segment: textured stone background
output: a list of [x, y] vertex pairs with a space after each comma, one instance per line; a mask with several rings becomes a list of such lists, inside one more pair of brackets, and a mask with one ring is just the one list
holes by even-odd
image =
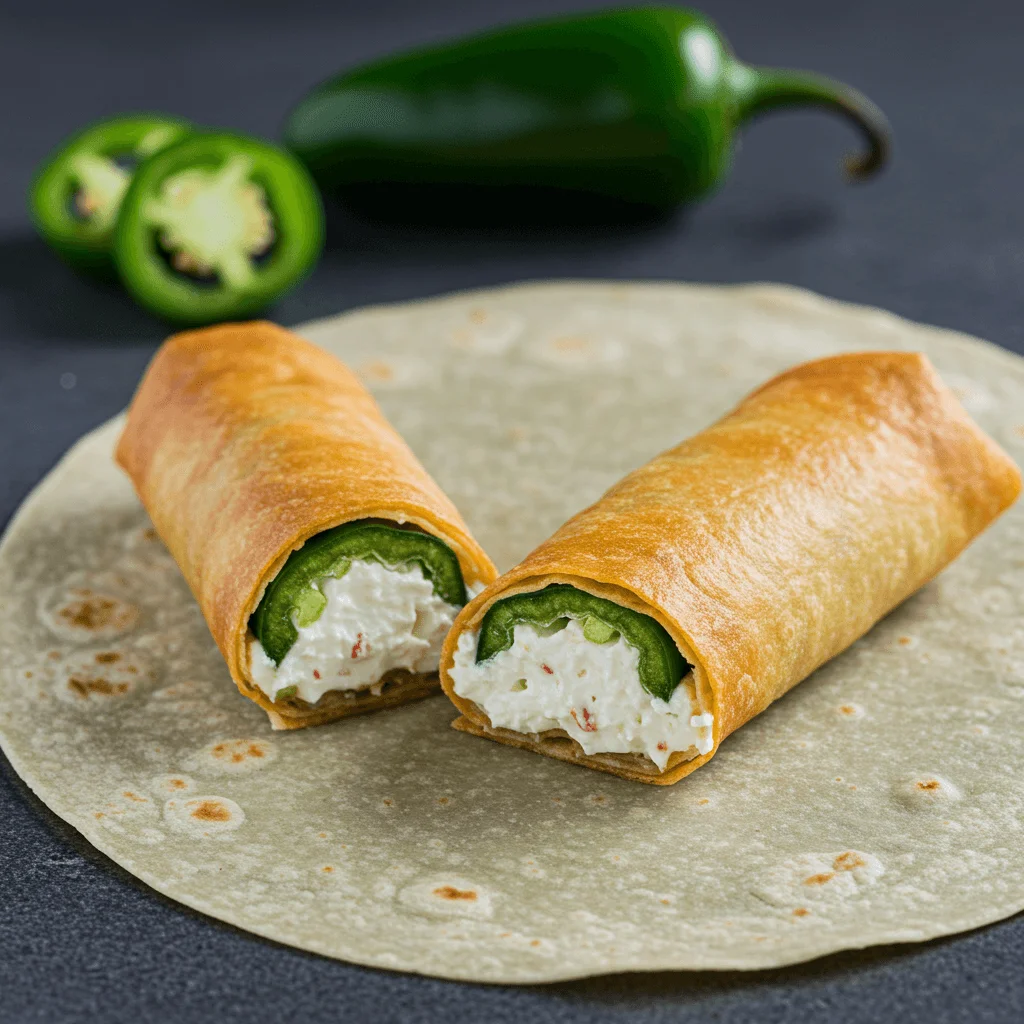
[[[966, 15], [953, 0], [868, 0], [845, 9], [804, 0], [780, 0], [769, 7], [731, 0], [703, 3], [744, 58], [829, 71], [864, 89], [889, 113], [897, 133], [896, 161], [881, 181], [856, 189], [844, 187], [836, 166], [852, 137], [841, 124], [812, 113], [763, 120], [748, 132], [729, 186], [708, 204], [667, 224], [588, 231], [448, 232], [370, 226], [332, 215], [330, 250], [310, 283], [275, 312], [287, 324], [361, 305], [518, 280], [560, 276], [718, 281], [778, 280], [979, 335], [1024, 352], [1022, 149], [1024, 79], [1018, 68], [1024, 13], [1015, 3], [981, 0]], [[530, 990], [472, 987], [354, 968], [281, 948], [197, 916], [141, 888], [44, 811], [5, 766], [0, 788], [0, 1020], [361, 1020], [746, 1021], [1016, 1021], [1024, 1011], [1024, 922], [1019, 918], [970, 935], [921, 947], [851, 954], [764, 975], [666, 975], [604, 979]], [[55, 141], [87, 120], [131, 107], [162, 109], [201, 121], [274, 136], [289, 104], [317, 79], [350, 62], [497, 21], [496, 8], [466, 1], [260, 4], [217, 5], [186, 0], [170, 8], [98, 1], [90, 6], [42, 2], [0, 15], [0, 89], [7, 121], [0, 160], [0, 519], [5, 519], [71, 441], [121, 408], [164, 329], [121, 298], [75, 279], [31, 235], [22, 199], [32, 168]], [[514, 9], [523, 16], [586, 5], [518, 0]]]

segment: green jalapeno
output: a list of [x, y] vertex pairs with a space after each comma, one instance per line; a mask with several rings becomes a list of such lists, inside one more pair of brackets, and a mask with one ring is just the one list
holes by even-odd
[[250, 618], [249, 626], [268, 656], [278, 665], [298, 638], [297, 629], [311, 624], [319, 618], [328, 602], [321, 589], [324, 579], [344, 576], [353, 560], [375, 561], [391, 569], [418, 565], [438, 596], [452, 605], [461, 606], [466, 603], [466, 591], [457, 556], [443, 541], [422, 531], [374, 522], [355, 521], [318, 534], [293, 553], [268, 586], [256, 610]]
[[431, 208], [438, 200], [459, 207], [487, 195], [493, 207], [529, 209], [519, 197], [554, 198], [559, 205], [579, 195], [662, 209], [705, 196], [723, 181], [730, 167], [734, 131], [752, 116], [773, 108], [813, 105], [837, 111], [858, 129], [867, 147], [847, 164], [853, 178], [866, 178], [883, 166], [889, 150], [889, 129], [883, 114], [861, 94], [839, 82], [814, 74], [752, 67], [739, 61], [711, 22], [695, 11], [670, 7], [636, 7], [515, 25], [446, 44], [389, 57], [344, 73], [314, 90], [293, 109], [286, 124], [285, 140], [324, 185], [357, 202]]
[[525, 623], [546, 634], [564, 628], [570, 618], [580, 622], [585, 639], [595, 643], [615, 642], [620, 636], [639, 653], [639, 676], [642, 687], [656, 697], [668, 701], [681, 680], [693, 668], [683, 657], [668, 633], [655, 619], [606, 599], [596, 597], [567, 584], [552, 584], [540, 590], [519, 594], [497, 601], [484, 615], [479, 632], [476, 661], [482, 662], [513, 646], [515, 626]]
[[319, 196], [307, 172], [293, 157], [272, 145], [236, 134], [195, 133], [153, 156], [140, 166], [123, 199], [114, 237], [114, 257], [123, 285], [142, 306], [175, 323], [196, 324], [251, 317], [305, 277], [317, 259], [323, 246], [323, 215]]
[[37, 174], [30, 189], [29, 204], [34, 223], [41, 236], [67, 261], [78, 268], [113, 276], [113, 265], [111, 253], [113, 231], [121, 204], [138, 163], [188, 134], [191, 129], [187, 122], [157, 115], [132, 115], [97, 122], [71, 138], [47, 159]]

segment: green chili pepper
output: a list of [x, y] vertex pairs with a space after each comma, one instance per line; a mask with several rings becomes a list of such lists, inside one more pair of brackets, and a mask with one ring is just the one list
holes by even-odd
[[289, 154], [264, 142], [238, 135], [205, 133], [192, 135], [145, 161], [139, 168], [123, 200], [114, 237], [114, 257], [123, 284], [139, 303], [166, 319], [185, 325], [251, 317], [305, 277], [317, 259], [323, 246], [323, 213], [318, 193], [306, 170]]
[[552, 584], [540, 590], [516, 595], [500, 600], [489, 608], [481, 623], [476, 658], [478, 664], [513, 646], [515, 625], [526, 624], [545, 634], [561, 630], [571, 617], [581, 624], [585, 639], [595, 643], [614, 642], [620, 635], [639, 652], [639, 674], [641, 686], [654, 696], [668, 702], [678, 684], [692, 667], [686, 662], [666, 630], [654, 619], [605, 599], [599, 598], [566, 584]]
[[113, 264], [111, 254], [112, 236], [120, 205], [139, 162], [187, 134], [191, 129], [187, 122], [157, 115], [135, 115], [110, 119], [93, 124], [64, 143], [41, 167], [32, 184], [29, 197], [31, 215], [40, 234], [68, 262], [81, 269], [113, 275]]
[[453, 551], [438, 538], [420, 531], [365, 521], [355, 521], [324, 532], [312, 538], [290, 556], [278, 574], [268, 586], [256, 610], [250, 618], [249, 626], [271, 659], [278, 665], [298, 638], [297, 627], [306, 627], [318, 619], [328, 602], [320, 587], [326, 578], [344, 577], [353, 559], [375, 561], [391, 569], [418, 565], [432, 583], [435, 594], [452, 605], [463, 606], [467, 596], [458, 560]]
[[564, 197], [577, 193], [662, 209], [704, 196], [721, 183], [730, 167], [733, 131], [752, 116], [773, 108], [812, 105], [834, 109], [852, 122], [864, 137], [867, 149], [847, 164], [853, 178], [867, 178], [886, 162], [890, 130], [883, 115], [868, 99], [843, 84], [816, 74], [751, 67], [737, 60], [709, 20], [694, 11], [668, 7], [641, 7], [517, 25], [438, 47], [413, 51], [349, 71], [315, 89], [289, 114], [285, 139], [323, 184], [351, 198], [413, 194], [425, 201], [432, 188], [466, 202], [475, 189], [502, 191], [491, 199], [506, 204], [512, 190], [553, 190]]

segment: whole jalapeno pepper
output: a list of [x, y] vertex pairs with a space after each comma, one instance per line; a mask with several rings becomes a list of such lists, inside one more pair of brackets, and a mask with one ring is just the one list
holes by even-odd
[[860, 131], [865, 150], [847, 163], [852, 178], [868, 178], [886, 162], [890, 135], [884, 115], [864, 96], [839, 82], [811, 73], [754, 68], [737, 60], [710, 21], [695, 11], [671, 7], [640, 7], [516, 25], [440, 46], [412, 51], [349, 71], [315, 89], [289, 114], [284, 139], [323, 185], [349, 197], [414, 194], [428, 201], [432, 191], [449, 192], [458, 203], [475, 189], [490, 191], [497, 202], [510, 198], [510, 190], [544, 190], [664, 209], [705, 196], [722, 182], [730, 166], [734, 131], [751, 117], [774, 108], [813, 104], [839, 112]]

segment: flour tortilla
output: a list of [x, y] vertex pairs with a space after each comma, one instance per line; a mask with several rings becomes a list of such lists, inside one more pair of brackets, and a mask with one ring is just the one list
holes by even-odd
[[[471, 981], [540, 982], [628, 970], [765, 968], [879, 943], [919, 941], [1005, 918], [1024, 907], [1024, 506], [1019, 502], [946, 571], [849, 649], [726, 741], [713, 762], [672, 788], [645, 787], [453, 732], [453, 707], [443, 698], [311, 730], [272, 734], [263, 712], [237, 695], [188, 589], [110, 457], [121, 425], [115, 420], [81, 441], [24, 504], [0, 548], [0, 739], [16, 770], [50, 807], [127, 870], [177, 901], [272, 939], [358, 963]], [[507, 569], [626, 472], [718, 417], [760, 382], [794, 363], [843, 351], [874, 349], [925, 351], [977, 421], [1020, 463], [1024, 458], [1024, 361], [982, 342], [786, 288], [559, 283], [519, 287], [350, 314], [299, 329], [354, 367], [501, 570]]]

